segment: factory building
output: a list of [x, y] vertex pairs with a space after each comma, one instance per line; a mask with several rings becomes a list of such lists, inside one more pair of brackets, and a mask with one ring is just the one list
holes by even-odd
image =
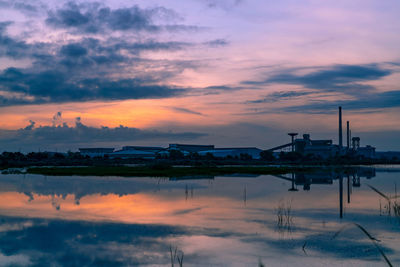
[[129, 158], [134, 158], [139, 159], [137, 158], [144, 159], [155, 159], [156, 157], [156, 153], [152, 152], [136, 150], [119, 150], [109, 154], [109, 157], [112, 158], [120, 158], [124, 159]]
[[302, 139], [296, 139], [294, 142], [295, 151], [304, 155], [312, 155], [316, 157], [322, 158], [324, 159], [336, 156], [339, 152], [339, 146], [333, 144], [332, 140], [313, 140], [311, 139], [309, 134], [304, 134]]
[[204, 156], [208, 154], [210, 154], [217, 158], [236, 157], [240, 158], [240, 157], [244, 155], [248, 155], [253, 159], [260, 159], [260, 154], [263, 150], [253, 147], [246, 147], [242, 148], [216, 148], [212, 150], [207, 150], [198, 152], [199, 155]]
[[180, 151], [185, 154], [193, 153], [203, 151], [209, 150], [213, 150], [214, 149], [214, 145], [201, 145], [183, 144], [169, 144], [168, 150], [176, 150]]
[[[343, 145], [342, 126], [342, 109], [343, 108], [339, 107], [338, 130], [338, 136], [339, 144], [337, 145], [333, 144], [332, 140], [312, 140], [309, 134], [304, 134], [302, 139], [294, 139], [299, 134], [295, 133], [290, 133], [287, 135], [291, 136], [291, 142], [287, 144], [281, 145], [267, 150], [272, 152], [281, 150], [287, 148], [291, 148], [291, 151], [299, 153], [304, 156], [311, 155], [319, 158], [326, 159], [331, 158], [336, 156], [340, 156], [349, 155], [353, 157], [375, 158], [375, 148], [368, 145], [364, 147], [360, 147], [360, 137], [355, 137], [351, 138], [350, 136], [351, 134], [349, 121], [347, 121], [347, 145], [345, 148]], [[350, 138], [352, 143], [350, 144]]]
[[114, 148], [79, 148], [79, 150], [80, 154], [84, 156], [95, 157], [102, 157], [111, 153], [114, 151]]
[[[217, 158], [236, 157], [240, 157], [246, 154], [250, 156], [254, 159], [260, 159], [260, 153], [262, 150], [254, 147], [250, 147], [236, 148], [235, 147], [229, 148], [217, 148], [213, 145], [199, 145], [177, 144], [170, 144], [167, 151], [176, 150], [180, 151], [186, 156], [192, 153], [196, 153], [201, 156], [205, 156], [208, 154], [210, 154]], [[159, 154], [163, 154], [162, 150]]]
[[121, 149], [125, 151], [131, 150], [144, 151], [148, 152], [152, 152], [156, 153], [160, 151], [165, 150], [165, 148], [161, 147], [143, 146], [125, 146]]
[[108, 155], [112, 158], [132, 158], [151, 159], [155, 159], [158, 152], [165, 150], [161, 147], [140, 146], [125, 146], [120, 150], [116, 151]]

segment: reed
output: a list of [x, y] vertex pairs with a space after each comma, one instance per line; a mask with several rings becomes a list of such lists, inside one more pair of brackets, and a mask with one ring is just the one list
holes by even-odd
[[[397, 195], [397, 187], [396, 182], [394, 186], [395, 195], [393, 196], [388, 195], [382, 192], [375, 187], [371, 186], [372, 185], [367, 184], [368, 187], [381, 196], [385, 199], [387, 204], [384, 207], [384, 209], [389, 216], [391, 216], [393, 210], [393, 215], [398, 218], [400, 219], [400, 205], [397, 200], [400, 196]], [[382, 213], [382, 207], [380, 202], [380, 216]]]
[[184, 252], [179, 250], [179, 252], [177, 245], [174, 249], [171, 244], [170, 247], [170, 253], [171, 267], [173, 267], [175, 266], [175, 262], [178, 261], [179, 267], [182, 267], [183, 265]]
[[292, 225], [293, 223], [292, 206], [292, 202], [291, 200], [286, 202], [282, 201], [280, 202], [275, 210], [275, 211], [277, 218], [277, 226], [279, 231], [288, 230], [286, 231], [291, 232]]

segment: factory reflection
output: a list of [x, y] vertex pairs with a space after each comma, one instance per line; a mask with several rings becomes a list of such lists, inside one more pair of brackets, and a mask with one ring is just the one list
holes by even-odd
[[[175, 177], [159, 179], [104, 177], [50, 177], [30, 175], [0, 175], [0, 196], [10, 194], [17, 193], [16, 198], [22, 198], [26, 205], [34, 206], [39, 204], [43, 201], [51, 205], [54, 210], [61, 211], [66, 207], [70, 209], [77, 209], [81, 204], [81, 198], [119, 197], [140, 195], [151, 196], [158, 195], [165, 198], [174, 198], [182, 193], [186, 203], [213, 193], [221, 197], [225, 197], [231, 200], [241, 200], [246, 207], [250, 200], [252, 204], [255, 198], [272, 196], [266, 193], [265, 187], [277, 186], [275, 192], [280, 197], [285, 190], [295, 193], [300, 191], [307, 192], [311, 190], [320, 191], [323, 185], [339, 186], [338, 194], [339, 212], [340, 217], [343, 217], [343, 202], [350, 203], [353, 189], [361, 186], [362, 179], [370, 179], [376, 176], [376, 169], [371, 167], [330, 168], [326, 167], [307, 172], [295, 172], [284, 175], [276, 175], [272, 176], [236, 174], [223, 176], [197, 176]], [[289, 182], [289, 185], [277, 184], [270, 180], [275, 178]], [[224, 183], [224, 189], [217, 189]]]
[[356, 167], [352, 168], [342, 169], [340, 171], [336, 170], [329, 170], [321, 169], [317, 171], [310, 173], [291, 173], [289, 178], [288, 175], [273, 175], [276, 177], [291, 182], [291, 187], [287, 190], [294, 192], [299, 191], [298, 186], [302, 186], [304, 191], [311, 191], [311, 185], [332, 185], [334, 180], [338, 180], [339, 188], [339, 217], [343, 219], [343, 198], [344, 186], [343, 184], [345, 179], [346, 185], [347, 199], [347, 203], [351, 203], [351, 196], [353, 189], [361, 186], [361, 178], [371, 179], [376, 176], [376, 172], [375, 168], [361, 167]]

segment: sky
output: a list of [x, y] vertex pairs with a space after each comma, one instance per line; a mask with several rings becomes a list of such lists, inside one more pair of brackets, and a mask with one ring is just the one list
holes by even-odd
[[287, 132], [310, 133], [312, 138], [332, 139], [337, 143], [337, 106], [343, 106], [343, 122], [349, 120], [353, 136], [360, 136], [362, 145], [374, 145], [378, 151], [400, 150], [400, 34], [400, 2], [396, 0], [319, 1], [315, 0], [295, 1], [213, 0], [158, 1], [154, 0], [120, 1], [0, 0], [0, 151], [74, 151], [81, 147], [120, 147], [126, 145], [150, 145], [165, 146], [169, 143], [214, 144], [219, 147], [230, 146], [254, 146], [264, 149], [290, 142]]

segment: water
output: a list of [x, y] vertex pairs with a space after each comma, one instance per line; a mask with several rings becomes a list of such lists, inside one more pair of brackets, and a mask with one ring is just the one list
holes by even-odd
[[[395, 188], [400, 187], [399, 170], [390, 166], [383, 168], [362, 168], [348, 176], [328, 170], [306, 175], [292, 174], [279, 176], [204, 177], [200, 179], [172, 179], [100, 177], [46, 177], [38, 175], [0, 175], [0, 266], [130, 266], [134, 265], [171, 266], [170, 247], [180, 258], [183, 252], [183, 266], [257, 266], [261, 263], [268, 266], [388, 266], [377, 247], [354, 223], [361, 225], [373, 237], [380, 240], [377, 244], [394, 266], [400, 266], [400, 219], [393, 214], [393, 202], [389, 213], [386, 200], [367, 185], [372, 186], [387, 195], [395, 196]], [[177, 258], [174, 266], [179, 266]]]

